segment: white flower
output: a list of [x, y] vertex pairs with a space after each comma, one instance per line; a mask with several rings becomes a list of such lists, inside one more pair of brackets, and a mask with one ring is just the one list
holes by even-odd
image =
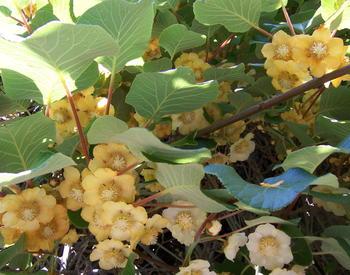
[[208, 261], [207, 261], [199, 259], [191, 261], [187, 267], [180, 267], [180, 271], [175, 275], [189, 275], [193, 274], [208, 275], [215, 275], [216, 273], [212, 271], [209, 270], [210, 264]]
[[[187, 208], [179, 208], [174, 207], [170, 208], [164, 209], [162, 214], [164, 218], [168, 219], [169, 223], [168, 223], [167, 227], [171, 232], [173, 237], [177, 239], [180, 242], [188, 246], [193, 243], [196, 232], [199, 228], [206, 218], [206, 213], [200, 209], [195, 207]], [[177, 205], [192, 205], [188, 202], [184, 201], [175, 201], [174, 204]]]
[[297, 273], [292, 270], [283, 269], [279, 268], [274, 268], [276, 269], [273, 269], [271, 273], [268, 275], [297, 275]]
[[251, 140], [254, 136], [253, 134], [249, 133], [243, 138], [241, 138], [232, 145], [230, 147], [230, 151], [229, 155], [230, 159], [231, 162], [244, 161], [248, 159], [250, 155], [255, 149], [255, 143]]
[[216, 236], [221, 230], [222, 228], [222, 224], [217, 220], [212, 220], [207, 229], [207, 233], [212, 236]]
[[277, 229], [271, 224], [264, 224], [257, 227], [254, 233], [249, 234], [248, 238], [249, 240], [246, 245], [249, 251], [249, 255], [251, 262], [256, 265], [262, 266], [269, 270], [273, 270], [275, 268], [281, 268], [285, 264], [287, 264], [293, 260], [293, 256], [290, 247], [291, 239], [288, 235], [281, 231]]
[[235, 259], [236, 255], [240, 248], [240, 247], [244, 246], [247, 242], [247, 238], [245, 234], [246, 233], [234, 233], [236, 234], [232, 234], [227, 240], [227, 243], [225, 247], [224, 248], [224, 253], [227, 259], [231, 260], [232, 261]]

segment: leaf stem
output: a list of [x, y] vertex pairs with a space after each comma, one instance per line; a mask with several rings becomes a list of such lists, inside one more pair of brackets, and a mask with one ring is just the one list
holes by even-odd
[[[325, 83], [337, 78], [350, 73], [350, 64], [341, 68], [326, 74], [319, 78], [315, 78], [284, 93], [276, 95], [271, 98], [254, 105], [230, 117], [217, 121], [211, 125], [198, 131], [197, 136], [206, 136], [211, 133], [217, 130], [227, 126], [238, 121], [243, 120], [264, 110], [268, 109], [272, 107], [288, 100], [294, 97], [301, 95], [305, 92], [309, 90], [317, 88], [322, 87]], [[175, 140], [182, 138], [183, 137], [179, 136]]]
[[273, 35], [269, 32], [263, 29], [258, 26], [253, 26], [255, 29], [264, 35], [270, 38], [271, 39]]
[[63, 86], [66, 92], [66, 95], [71, 107], [75, 121], [77, 128], [79, 136], [82, 149], [82, 152], [85, 157], [87, 162], [91, 161], [90, 160], [89, 153], [89, 145], [86, 138], [84, 133], [82, 127], [76, 108], [72, 94], [68, 88], [66, 83], [63, 77], [61, 75], [60, 79]]
[[132, 204], [135, 206], [141, 206], [149, 202], [158, 198], [159, 197], [164, 195], [166, 193], [163, 191], [156, 193], [143, 199], [137, 201]]
[[289, 15], [287, 10], [283, 2], [282, 4], [282, 10], [288, 26], [292, 35], [296, 35], [295, 30]]
[[116, 65], [117, 59], [118, 58], [114, 57], [112, 67], [110, 80], [108, 90], [108, 96], [105, 113], [107, 115], [109, 115], [110, 107], [112, 100], [114, 89], [115, 83]]
[[30, 25], [29, 25], [26, 17], [23, 11], [24, 10], [22, 10], [18, 8], [17, 9], [21, 16], [23, 23], [27, 30], [30, 35], [32, 33], [32, 29]]

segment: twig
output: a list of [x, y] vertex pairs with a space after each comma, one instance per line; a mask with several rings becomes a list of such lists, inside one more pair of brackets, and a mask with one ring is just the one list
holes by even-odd
[[303, 117], [304, 119], [308, 113], [316, 102], [321, 95], [325, 90], [325, 86], [321, 86], [323, 87], [320, 87], [318, 91], [316, 92], [316, 96], [314, 96], [314, 97], [306, 111], [304, 112]]
[[77, 128], [79, 135], [81, 145], [82, 149], [82, 152], [85, 157], [87, 162], [91, 161], [90, 160], [89, 154], [88, 147], [89, 146], [81, 125], [80, 121], [76, 108], [73, 97], [69, 89], [68, 88], [66, 83], [63, 77], [61, 77], [61, 81], [64, 88], [66, 92], [67, 98], [70, 104], [73, 114]]
[[132, 204], [135, 206], [141, 206], [153, 200], [154, 200], [159, 197], [164, 195], [166, 193], [163, 191], [156, 193], [143, 199], [137, 201]]
[[217, 220], [220, 220], [227, 219], [227, 218], [235, 216], [245, 211], [246, 210], [236, 210], [238, 211], [229, 212], [229, 213], [224, 215], [217, 218]]
[[284, 4], [282, 2], [282, 10], [286, 20], [288, 26], [292, 35], [296, 35], [293, 24], [292, 23], [290, 17], [286, 8]]
[[204, 230], [207, 224], [212, 221], [216, 217], [216, 213], [213, 213], [209, 215], [208, 216], [205, 220], [201, 225], [197, 231], [194, 238], [194, 242], [197, 242], [200, 238], [200, 237]]
[[253, 26], [255, 29], [264, 35], [270, 38], [272, 38], [273, 35], [269, 32], [263, 29], [258, 26]]
[[[294, 97], [298, 96], [311, 89], [319, 88], [325, 83], [342, 76], [350, 73], [350, 64], [341, 68], [324, 75], [319, 78], [315, 78], [307, 82], [284, 93], [275, 96], [271, 98], [250, 107], [232, 116], [225, 119], [219, 120], [211, 125], [198, 131], [196, 136], [205, 136], [215, 131], [238, 121], [243, 120], [249, 117], [262, 111], [270, 108], [276, 105], [286, 101]], [[181, 138], [181, 136], [174, 139], [177, 140]]]
[[23, 23], [27, 30], [30, 35], [32, 33], [32, 29], [30, 25], [29, 25], [26, 17], [23, 11], [23, 10], [18, 9], [18, 11], [20, 14], [22, 18]]
[[108, 91], [108, 95], [106, 107], [105, 114], [108, 115], [109, 115], [110, 107], [112, 100], [112, 98], [114, 90], [115, 83], [116, 65], [116, 57], [113, 58], [113, 63], [112, 67], [111, 74]]

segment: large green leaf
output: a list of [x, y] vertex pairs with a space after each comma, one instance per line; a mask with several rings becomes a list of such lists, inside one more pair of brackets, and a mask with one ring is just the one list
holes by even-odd
[[1, 95], [0, 93], [0, 115], [6, 115], [11, 113], [20, 112], [26, 112], [29, 105], [30, 104], [29, 101], [23, 100], [25, 101], [17, 101], [10, 98], [5, 95]]
[[156, 177], [159, 183], [166, 188], [165, 193], [169, 193], [173, 195], [176, 199], [183, 199], [191, 202], [200, 208], [207, 212], [219, 212], [230, 209], [205, 195], [201, 190], [201, 181], [204, 177], [204, 173], [203, 166], [198, 164], [173, 165], [165, 164], [157, 164]]
[[62, 22], [69, 23], [73, 23], [72, 17], [71, 16], [70, 9], [72, 2], [71, 0], [50, 0], [50, 2], [53, 8], [53, 14]]
[[160, 34], [163, 30], [171, 25], [179, 23], [178, 22], [176, 16], [169, 10], [164, 10], [157, 12], [157, 13], [155, 17], [152, 32], [152, 37], [159, 37]]
[[104, 1], [105, 0], [91, 0], [87, 1], [77, 0], [73, 0], [73, 12], [76, 17], [78, 17], [80, 16], [88, 10], [94, 6]]
[[131, 128], [125, 131], [125, 123], [118, 119], [113, 117], [97, 118], [91, 127], [87, 135], [90, 144], [108, 143], [111, 142], [122, 143], [126, 144], [133, 153], [141, 159], [146, 160], [156, 160], [160, 162], [183, 163], [198, 162], [211, 156], [210, 151], [205, 148], [201, 149], [187, 150], [178, 149], [163, 143], [149, 131], [143, 128]]
[[35, 84], [42, 93], [44, 103], [61, 99], [66, 94], [64, 84], [72, 91], [77, 88], [75, 82], [84, 71], [86, 70], [96, 57], [115, 54], [117, 46], [111, 36], [99, 26], [85, 25], [77, 25], [55, 22], [51, 22], [37, 30], [29, 37], [20, 42], [11, 42], [0, 38], [0, 68], [10, 69], [19, 73], [33, 80]]
[[346, 0], [321, 0], [321, 13], [322, 17], [326, 22], [326, 24], [324, 24], [332, 30], [338, 30], [345, 29], [350, 27], [350, 1]]
[[283, 224], [292, 226], [296, 224], [294, 222], [285, 220], [277, 217], [271, 216], [263, 216], [258, 218], [250, 220], [245, 220], [245, 222], [249, 227], [253, 227], [258, 225], [268, 223], [279, 224]]
[[204, 1], [196, 1], [194, 4], [194, 10], [195, 18], [201, 23], [207, 25], [212, 25], [219, 24], [223, 25], [231, 32], [244, 32], [248, 31], [252, 27], [257, 27], [260, 16], [261, 10], [261, 0], [208, 0]]
[[262, 11], [265, 12], [271, 12], [276, 10], [282, 7], [282, 5], [286, 6], [288, 2], [288, 0], [261, 0], [262, 4]]
[[191, 69], [183, 67], [177, 69], [164, 72], [148, 73], [142, 73], [137, 75], [131, 86], [130, 91], [126, 99], [126, 102], [135, 107], [136, 111], [142, 116], [150, 119], [157, 120], [165, 115], [191, 111], [199, 108], [217, 97], [218, 85], [216, 81], [210, 81], [196, 84], [194, 75]]
[[328, 145], [322, 145], [305, 147], [299, 150], [289, 153], [286, 158], [281, 165], [276, 166], [281, 167], [285, 170], [296, 167], [301, 168], [309, 172], [309, 173], [313, 173], [320, 164], [330, 155], [334, 153], [350, 153], [350, 137], [348, 137], [340, 144], [336, 147]]
[[205, 35], [207, 38], [208, 39], [212, 37], [221, 26], [219, 25], [214, 25], [210, 26], [204, 25], [200, 23], [196, 20], [194, 19], [191, 26], [191, 31]]
[[315, 126], [317, 135], [318, 135], [322, 138], [325, 139], [332, 144], [336, 144], [345, 138], [350, 135], [350, 120], [342, 121], [332, 118], [325, 116], [319, 115], [316, 120]]
[[47, 151], [48, 145], [51, 142], [55, 139], [55, 126], [53, 121], [46, 117], [41, 113], [37, 113], [37, 114], [22, 118], [7, 124], [0, 128], [0, 150], [2, 158], [0, 160], [0, 172], [19, 172], [31, 169], [37, 160], [38, 157], [42, 151]]
[[350, 97], [349, 88], [345, 86], [341, 86], [337, 88], [329, 88], [322, 94], [320, 104], [320, 113], [323, 115], [340, 120], [350, 120], [350, 114], [349, 110], [350, 102]]
[[208, 69], [203, 73], [205, 81], [206, 80], [216, 80], [220, 82], [223, 81], [245, 81], [251, 84], [254, 82], [254, 78], [250, 76], [245, 73], [245, 65], [243, 63], [230, 67], [220, 68], [222, 67], [212, 67]]
[[7, 248], [0, 251], [0, 268], [2, 268], [6, 266], [13, 258], [20, 254], [24, 252], [25, 246], [25, 235], [23, 234], [15, 244]]
[[176, 53], [189, 49], [201, 46], [205, 44], [206, 40], [205, 36], [195, 32], [188, 30], [186, 26], [181, 24], [175, 24], [168, 27], [161, 32], [159, 39], [160, 46], [166, 50], [169, 54], [172, 60]]
[[37, 160], [35, 164], [30, 168], [17, 173], [0, 173], [0, 186], [5, 186], [20, 183], [36, 177], [51, 173], [69, 166], [77, 164], [69, 157], [60, 153], [55, 154], [44, 157], [43, 156], [41, 160]]
[[324, 181], [333, 181], [337, 179], [334, 175], [330, 174], [318, 178], [301, 169], [291, 169], [278, 176], [264, 179], [264, 184], [263, 186], [250, 183], [242, 179], [232, 167], [224, 165], [214, 164], [205, 167], [205, 172], [211, 175], [215, 175], [232, 195], [234, 197], [242, 202], [255, 208], [273, 211], [278, 210], [286, 206], [296, 198], [300, 192], [304, 191], [309, 185], [323, 184]]
[[102, 60], [103, 64], [111, 71], [114, 67], [116, 71], [121, 70], [127, 62], [141, 56], [147, 48], [148, 42], [150, 40], [154, 16], [153, 1], [151, 0], [144, 0], [136, 2], [132, 2], [124, 0], [106, 0], [94, 6], [88, 10], [79, 18], [78, 23], [81, 24], [89, 24], [98, 25], [104, 28], [114, 39], [117, 45], [118, 50], [114, 58], [110, 57], [104, 58]]

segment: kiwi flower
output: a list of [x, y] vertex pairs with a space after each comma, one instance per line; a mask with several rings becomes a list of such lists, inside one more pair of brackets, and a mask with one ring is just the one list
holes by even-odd
[[102, 241], [106, 239], [107, 239], [110, 234], [111, 229], [111, 225], [104, 222], [101, 217], [101, 214], [103, 210], [101, 205], [96, 205], [95, 207], [91, 206], [84, 206], [81, 213], [82, 218], [86, 221], [89, 222], [88, 228], [90, 232], [94, 235], [97, 241]]
[[209, 270], [210, 264], [208, 261], [207, 261], [199, 259], [191, 261], [187, 267], [180, 267], [180, 271], [175, 275], [188, 275], [192, 274], [209, 275], [215, 275], [216, 273], [212, 271]]
[[172, 124], [173, 130], [179, 129], [180, 134], [185, 135], [197, 130], [204, 128], [209, 125], [208, 121], [205, 119], [203, 109], [198, 109], [190, 112], [186, 112], [178, 114], [171, 115], [172, 120]]
[[263, 56], [269, 60], [282, 60], [286, 61], [294, 59], [293, 58], [293, 43], [291, 37], [283, 31], [281, 30], [274, 34], [272, 39], [272, 43], [268, 43], [264, 45], [261, 51], [262, 51]]
[[226, 258], [232, 261], [235, 259], [236, 255], [240, 248], [240, 247], [244, 246], [247, 242], [247, 238], [245, 234], [246, 233], [234, 233], [236, 234], [232, 234], [227, 240], [227, 242], [224, 248], [224, 253]]
[[240, 139], [232, 145], [230, 146], [230, 150], [229, 157], [231, 162], [244, 161], [245, 161], [249, 158], [250, 154], [254, 152], [255, 148], [255, 143], [251, 140], [255, 137], [252, 133], [248, 133], [245, 137]]
[[152, 245], [156, 244], [158, 235], [162, 232], [162, 229], [166, 227], [168, 223], [168, 221], [160, 215], [156, 214], [149, 219], [147, 221], [144, 228], [144, 231], [141, 238], [141, 242], [146, 245]]

